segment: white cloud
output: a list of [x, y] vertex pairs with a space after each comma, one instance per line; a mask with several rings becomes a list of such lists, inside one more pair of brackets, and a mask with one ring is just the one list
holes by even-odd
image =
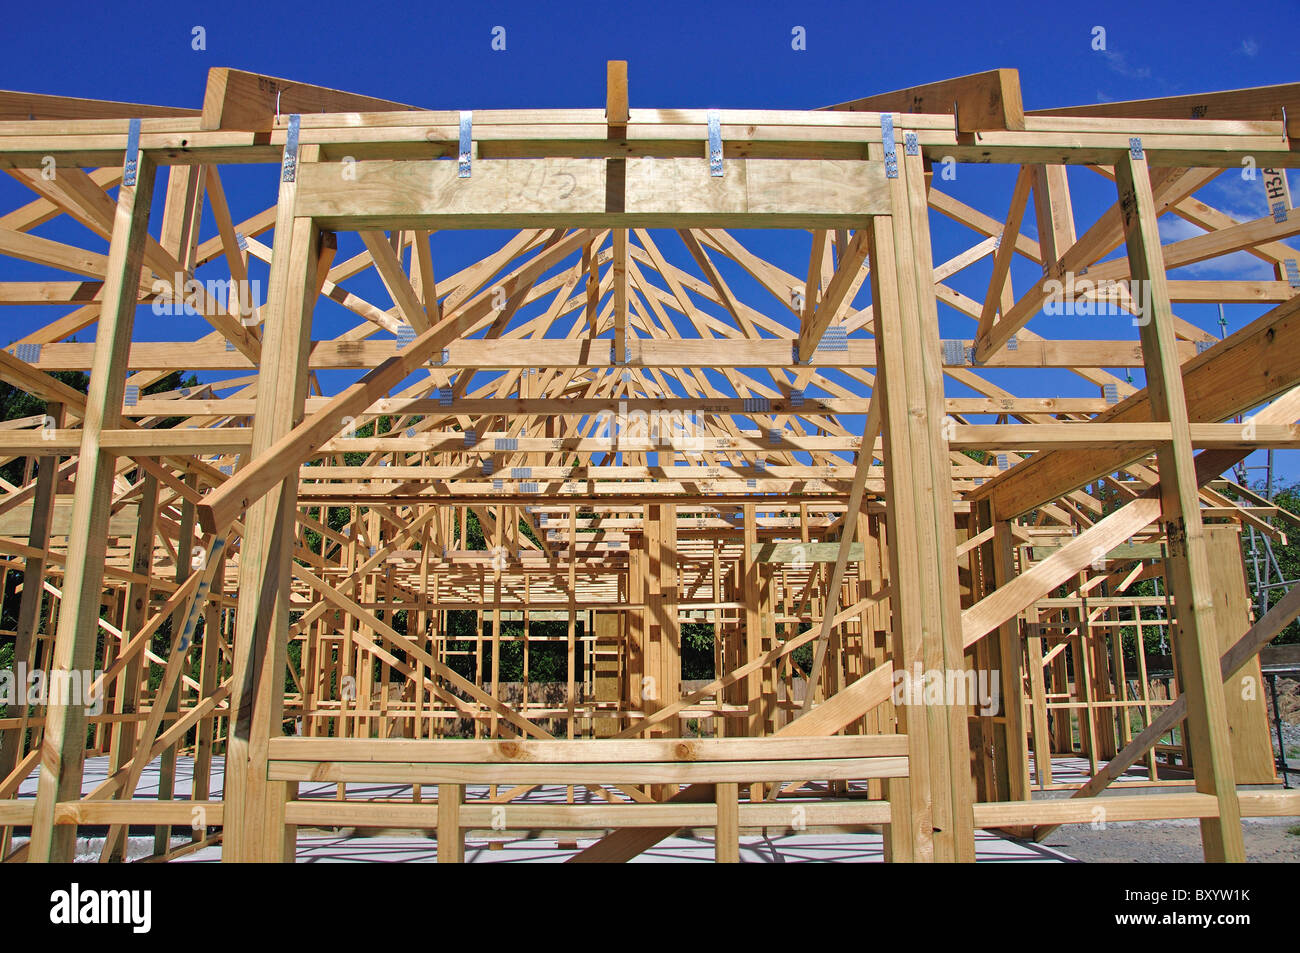
[[1160, 217], [1158, 221], [1158, 228], [1162, 244], [1167, 244], [1205, 234], [1206, 230], [1179, 217], [1168, 214]]
[[1126, 52], [1118, 50], [1104, 51], [1101, 53], [1106, 59], [1108, 67], [1114, 72], [1126, 78], [1135, 79], [1149, 79], [1152, 74], [1150, 68], [1145, 66], [1135, 66], [1129, 63]]
[[[1271, 280], [1274, 276], [1273, 269], [1265, 262], [1245, 252], [1241, 251], [1213, 258], [1183, 266], [1170, 272], [1171, 277], [1188, 279], [1214, 280]], [[1159, 219], [1158, 224], [1162, 244], [1168, 244], [1206, 234], [1206, 230], [1192, 223], [1167, 213]]]
[[1273, 268], [1265, 262], [1243, 251], [1209, 259], [1169, 271], [1170, 278], [1176, 278], [1207, 280], [1273, 280], [1275, 276]]
[[1250, 221], [1267, 215], [1267, 206], [1260, 171], [1255, 169], [1253, 179], [1242, 178], [1243, 169], [1229, 169], [1218, 177], [1197, 195], [1198, 199], [1239, 222]]

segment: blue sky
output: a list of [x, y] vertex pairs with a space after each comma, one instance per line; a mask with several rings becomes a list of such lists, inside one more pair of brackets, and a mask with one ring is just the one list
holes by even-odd
[[[230, 66], [434, 108], [591, 107], [603, 106], [606, 59], [628, 59], [632, 106], [808, 108], [995, 67], [1018, 67], [1027, 109], [1293, 82], [1300, 8], [1286, 1], [1268, 5], [1268, 14], [1231, 11], [1209, 2], [1052, 4], [1048, 3], [684, 3], [668, 0], [627, 6], [605, 3], [316, 3], [94, 4], [74, 1], [11, 6], [0, 41], [0, 88], [107, 99], [199, 106], [207, 68]], [[949, 191], [998, 219], [1005, 215], [1014, 169], [962, 166]], [[274, 201], [273, 169], [223, 170], [237, 221]], [[1227, 173], [1199, 196], [1241, 219], [1265, 213], [1261, 188]], [[1096, 388], [1068, 374], [999, 374], [997, 382], [1021, 395], [1096, 395]], [[1085, 169], [1070, 174], [1080, 233], [1113, 200], [1113, 185]], [[753, 234], [751, 246], [796, 274], [806, 269], [807, 239]], [[1030, 327], [1049, 337], [1134, 338], [1137, 332], [1124, 319], [1103, 319], [1055, 331], [1040, 319]], [[434, 248], [443, 274], [468, 262], [495, 238], [464, 235]], [[1238, 255], [1178, 277], [1264, 276], [1253, 261]], [[48, 309], [8, 309], [7, 341], [56, 316]], [[976, 240], [974, 234], [940, 224], [935, 230], [935, 256], [939, 261]], [[772, 299], [736, 269], [723, 269], [746, 303], [771, 312]], [[40, 233], [102, 252], [105, 243], [74, 225], [53, 224]], [[982, 299], [988, 261], [953, 280], [954, 287]], [[1179, 315], [1217, 333], [1217, 309], [1205, 305], [1180, 308]], [[137, 336], [176, 339], [177, 324], [140, 321]], [[943, 336], [968, 337], [973, 329], [967, 318], [944, 312]], [[7, 208], [30, 197], [19, 185], [0, 181], [0, 205]], [[318, 338], [348, 319], [325, 304], [318, 315]], [[1263, 308], [1229, 307], [1228, 331], [1242, 327]], [[1018, 290], [1035, 277], [1033, 264], [1018, 260], [1012, 278]], [[373, 278], [354, 289], [386, 307], [389, 301]], [[1278, 462], [1287, 479], [1300, 479], [1294, 453], [1285, 453]], [[1196, 232], [1173, 220], [1161, 223], [1170, 241]], [[38, 278], [40, 269], [9, 268], [7, 278]], [[493, 27], [505, 28], [505, 51], [492, 50]], [[806, 50], [791, 49], [794, 27], [806, 31]], [[1106, 51], [1092, 49], [1096, 27], [1106, 30]], [[193, 28], [202, 26], [206, 49], [193, 49]], [[678, 264], [688, 260], [678, 241], [669, 256]], [[207, 329], [195, 319], [194, 337]], [[1024, 230], [1034, 236], [1032, 214]]]
[[[182, 105], [198, 104], [208, 66], [232, 66], [438, 108], [602, 105], [605, 60], [629, 59], [633, 105], [805, 108], [995, 67], [1019, 68], [1028, 109], [1285, 82], [1294, 79], [1294, 38], [1300, 11], [1286, 0], [1268, 5], [1268, 16], [1228, 12], [1220, 2], [1169, 2], [1064, 4], [1011, 2], [985, 3], [657, 2], [629, 5], [589, 2], [545, 3], [295, 3], [105, 4], [70, 1], [59, 4], [16, 4], [7, 9], [0, 82], [10, 89]], [[1093, 52], [1091, 30], [1098, 25], [1107, 30], [1107, 52]], [[791, 50], [791, 28], [807, 29], [807, 51]], [[205, 26], [207, 51], [191, 50], [191, 29]], [[490, 49], [491, 29], [506, 27], [505, 52]]]

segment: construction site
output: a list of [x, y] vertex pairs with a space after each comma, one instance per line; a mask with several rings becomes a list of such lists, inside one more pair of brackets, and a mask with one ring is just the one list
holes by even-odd
[[[1300, 448], [1300, 251], [1286, 170], [1300, 165], [1300, 84], [1026, 111], [1016, 69], [1001, 69], [801, 110], [684, 109], [629, 100], [628, 63], [609, 61], [602, 109], [434, 110], [229, 68], [208, 69], [204, 99], [187, 108], [0, 91], [0, 164], [23, 197], [0, 208], [0, 306], [41, 319], [0, 351], [7, 417], [0, 425], [0, 668], [0, 857], [9, 862], [366, 860], [755, 861], [774, 843], [787, 859], [912, 862], [1059, 858], [1042, 844], [1062, 826], [1184, 819], [1197, 823], [1204, 861], [1245, 861], [1244, 822], [1300, 815], [1277, 687], [1300, 669], [1296, 655], [1263, 651], [1300, 615], [1300, 594], [1276, 557], [1300, 521], [1272, 499], [1274, 457]], [[1256, 218], [1214, 207], [1216, 180], [1248, 180]]]

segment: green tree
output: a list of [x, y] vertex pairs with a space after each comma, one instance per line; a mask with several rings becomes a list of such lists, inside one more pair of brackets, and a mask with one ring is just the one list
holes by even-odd
[[[1300, 579], [1300, 526], [1294, 521], [1289, 521], [1282, 517], [1274, 517], [1269, 521], [1285, 533], [1287, 541], [1284, 545], [1274, 540], [1271, 545], [1283, 578], [1288, 581]], [[1275, 505], [1300, 520], [1300, 482], [1295, 482], [1276, 491], [1273, 498]], [[1288, 624], [1274, 641], [1274, 644], [1291, 644], [1300, 643], [1300, 618]], [[1287, 589], [1275, 588], [1268, 591], [1266, 596], [1267, 604], [1270, 608], [1286, 594]], [[1263, 487], [1256, 487], [1257, 491], [1262, 491]]]

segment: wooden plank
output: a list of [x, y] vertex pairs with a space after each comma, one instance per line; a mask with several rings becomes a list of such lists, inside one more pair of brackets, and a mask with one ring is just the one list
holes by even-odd
[[998, 247], [994, 254], [993, 271], [980, 315], [975, 338], [981, 340], [987, 336], [1009, 290], [1008, 286], [1010, 266], [1015, 250], [1015, 240], [1019, 233], [1033, 179], [1033, 167], [1026, 166], [1021, 168], [1016, 181], [1006, 222], [998, 237]]
[[627, 60], [612, 60], [607, 62], [607, 76], [606, 119], [610, 126], [626, 126], [629, 120], [628, 77]]
[[1056, 264], [1062, 254], [1076, 242], [1076, 234], [1073, 212], [1066, 167], [1058, 164], [1035, 166], [1033, 187], [1039, 239], [1041, 247], [1043, 265], [1049, 269]]
[[1025, 129], [1024, 114], [1018, 72], [1014, 69], [996, 69], [989, 71], [871, 96], [823, 108], [835, 111], [920, 113], [956, 115], [958, 131], [975, 132], [994, 129], [1011, 130]]
[[[118, 425], [125, 384], [126, 357], [135, 313], [137, 277], [143, 265], [155, 165], [143, 152], [137, 156], [137, 183], [120, 187], [110, 243], [104, 300], [96, 335], [94, 367], [88, 389], [74, 500], [74, 524], [86, 529], [70, 537], [52, 669], [59, 672], [89, 672], [94, 660], [113, 484], [117, 457], [100, 449], [100, 431]], [[85, 748], [86, 707], [78, 700], [65, 698], [47, 707], [35, 812], [29, 850], [32, 861], [72, 862], [75, 848], [76, 827], [53, 824], [56, 803], [80, 798]]]
[[529, 764], [455, 763], [419, 764], [372, 762], [271, 761], [268, 765], [268, 777], [274, 781], [381, 782], [483, 784], [555, 784], [559, 785], [612, 784], [711, 784], [715, 782], [748, 782], [786, 778], [793, 771], [800, 777], [822, 780], [852, 780], [907, 776], [908, 758], [898, 757], [831, 759], [807, 759], [796, 761], [669, 762], [648, 764], [597, 764], [535, 763]]
[[200, 111], [190, 108], [151, 105], [0, 90], [0, 121], [57, 121], [116, 118], [197, 117]]
[[[1141, 352], [1136, 342], [1115, 340], [1075, 341], [1022, 340], [1015, 350], [1004, 349], [991, 355], [981, 366], [992, 368], [1069, 368], [1073, 369], [1141, 367]], [[181, 362], [193, 370], [247, 370], [256, 366], [249, 357], [229, 350], [218, 340], [198, 342], [133, 342], [127, 361], [133, 370], [168, 370]], [[444, 342], [449, 355], [440, 367], [445, 370], [530, 368], [536, 366], [536, 340], [514, 339], [463, 339]], [[633, 337], [628, 343], [628, 366], [650, 368], [710, 368], [718, 366], [718, 341], [694, 339], [655, 339]], [[398, 348], [393, 340], [335, 340], [314, 341], [309, 347], [309, 366], [314, 369], [372, 368], [392, 358], [405, 358], [410, 347]], [[787, 340], [730, 340], [726, 341], [728, 368], [786, 368], [791, 366], [791, 343]], [[608, 348], [588, 340], [546, 339], [548, 368], [617, 368]], [[878, 366], [876, 346], [869, 338], [850, 337], [845, 351], [817, 350], [810, 359], [811, 367], [859, 370]], [[85, 370], [90, 367], [94, 348], [82, 343], [62, 342], [45, 345], [28, 371]], [[1180, 341], [1179, 356], [1190, 361], [1197, 353], [1193, 341]], [[964, 355], [941, 363], [946, 367], [971, 369]], [[1014, 404], [989, 408], [993, 412], [1016, 409]], [[819, 408], [813, 397], [807, 403], [810, 413]], [[774, 396], [773, 407], [781, 406], [785, 399]], [[1057, 405], [1071, 406], [1057, 398]]]
[[477, 160], [471, 178], [459, 178], [454, 162], [364, 160], [351, 167], [355, 177], [344, 182], [336, 163], [308, 163], [299, 168], [300, 192], [294, 214], [316, 218], [322, 227], [491, 228], [535, 226], [566, 227], [856, 227], [884, 208], [884, 165], [866, 161], [826, 160], [724, 160], [724, 176], [710, 176], [706, 158], [627, 159], [624, 209], [609, 205], [606, 161], [597, 158]]
[[396, 254], [382, 232], [365, 230], [359, 233], [373, 259], [380, 277], [403, 318], [417, 332], [427, 331], [430, 325], [424, 304], [417, 295]]
[[1145, 795], [1112, 796], [1084, 801], [1068, 800], [1022, 800], [1007, 802], [974, 804], [975, 823], [978, 827], [990, 829], [1040, 824], [1088, 823], [1187, 818], [1214, 819], [1218, 808], [1216, 799], [1206, 794], [1159, 794]]
[[1142, 100], [1118, 101], [1028, 111], [1028, 116], [1056, 116], [1175, 119], [1184, 121], [1193, 130], [1198, 123], [1222, 119], [1241, 120], [1247, 119], [1288, 120], [1287, 136], [1292, 138], [1300, 137], [1300, 82], [1227, 91], [1199, 93]]
[[[230, 68], [211, 68], [208, 73], [202, 115], [204, 128], [269, 132], [276, 127], [276, 120], [292, 114], [409, 111], [419, 108], [385, 100]], [[123, 113], [127, 116], [146, 115], [141, 113]]]
[[571, 740], [468, 740], [348, 739], [287, 737], [271, 739], [268, 749], [270, 760], [423, 763], [466, 762], [525, 764], [657, 762], [670, 763], [889, 757], [907, 755], [906, 737], [898, 735], [878, 735], [790, 739], [786, 738]]
[[[460, 805], [458, 822], [461, 830], [487, 830], [504, 831], [527, 830], [607, 830], [611, 828], [679, 827], [715, 827], [720, 816], [714, 803], [679, 804], [561, 805], [509, 803], [501, 813], [501, 806], [470, 802]], [[290, 802], [286, 809], [287, 818], [295, 824], [322, 827], [367, 827], [432, 829], [438, 826], [438, 805], [385, 802], [342, 802], [310, 799]], [[854, 803], [809, 801], [800, 804], [807, 826], [826, 825], [857, 826], [889, 823], [888, 803], [863, 801]], [[737, 828], [765, 828], [782, 830], [792, 827], [789, 805], [739, 804]], [[11, 812], [8, 805], [0, 804], [0, 818], [11, 816], [20, 821], [31, 813], [19, 802]], [[129, 815], [149, 818], [147, 802], [135, 802]], [[128, 816], [126, 810], [116, 816]]]
[[[839, 542], [813, 543], [779, 542], [781, 543], [756, 543], [753, 556], [756, 562], [788, 565], [819, 564], [836, 564], [841, 550], [845, 547]], [[846, 561], [857, 562], [863, 558], [863, 546], [861, 542], [849, 540]], [[866, 471], [866, 467], [859, 469]]]

